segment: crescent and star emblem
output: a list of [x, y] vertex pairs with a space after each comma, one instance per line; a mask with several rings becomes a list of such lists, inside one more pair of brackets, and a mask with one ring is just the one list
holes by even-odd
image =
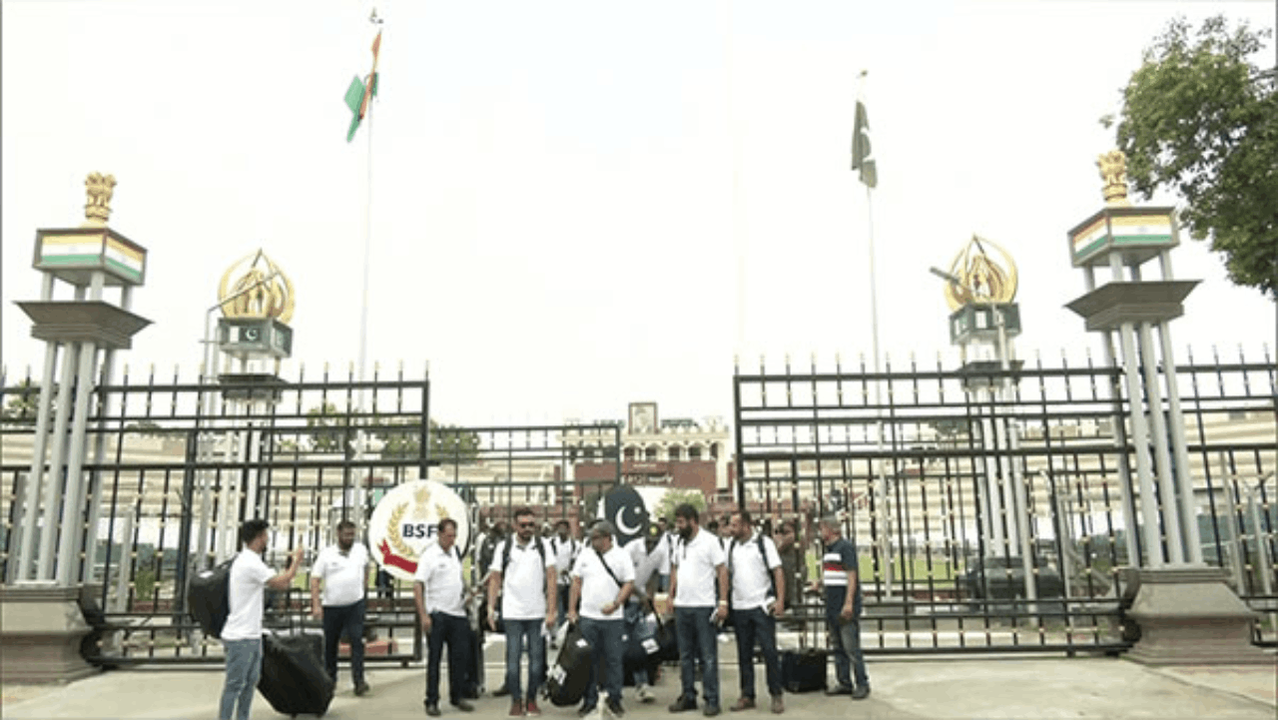
[[[626, 535], [636, 535], [640, 533], [642, 529], [642, 525], [627, 525], [624, 518], [628, 510], [638, 510], [638, 508], [631, 506], [625, 506], [617, 510], [615, 515], [614, 524], [621, 534]], [[641, 521], [642, 516], [638, 517]]]

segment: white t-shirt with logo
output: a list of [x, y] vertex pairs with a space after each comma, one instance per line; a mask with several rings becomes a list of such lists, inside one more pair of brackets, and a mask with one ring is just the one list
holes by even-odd
[[759, 535], [757, 534], [749, 540], [742, 544], [733, 539], [729, 546], [729, 565], [728, 569], [732, 585], [731, 592], [731, 601], [733, 610], [745, 610], [765, 607], [768, 596], [772, 595], [772, 570], [781, 566], [781, 561], [774, 542], [768, 537], [762, 538], [767, 561], [765, 567], [764, 558], [759, 551]]
[[[549, 547], [542, 545], [545, 557], [544, 562], [536, 544], [545, 542], [540, 538], [535, 537], [525, 546], [521, 547], [517, 538], [504, 540], [495, 547], [490, 571], [502, 573], [502, 596], [501, 613], [503, 619], [523, 620], [544, 619], [547, 613], [545, 572], [547, 568], [555, 569], [555, 558]], [[507, 544], [511, 544], [509, 564], [502, 570]]]
[[367, 548], [357, 540], [344, 556], [337, 546], [330, 546], [322, 549], [311, 570], [312, 576], [322, 579], [322, 605], [330, 607], [349, 606], [364, 599], [364, 588], [366, 576], [366, 569], [370, 558]]
[[462, 565], [457, 547], [454, 545], [446, 554], [437, 542], [431, 544], [421, 553], [415, 574], [415, 581], [423, 584], [423, 598], [427, 614], [438, 612], [459, 617], [465, 617], [464, 600], [464, 585], [462, 577]]
[[600, 562], [600, 556], [592, 547], [582, 551], [572, 571], [572, 576], [582, 578], [580, 616], [594, 620], [624, 620], [624, 612], [620, 607], [608, 615], [604, 614], [602, 608], [617, 599], [620, 593], [620, 583], [633, 582], [635, 578], [634, 566], [628, 553], [614, 544], [603, 556], [603, 560], [617, 577], [615, 582]]
[[699, 528], [691, 543], [680, 540], [674, 544], [671, 559], [676, 585], [676, 594], [673, 607], [715, 607], [718, 603], [715, 587], [718, 566], [725, 564], [725, 554], [717, 536]]
[[229, 614], [221, 635], [223, 640], [238, 640], [261, 639], [265, 585], [276, 573], [267, 567], [258, 553], [245, 548], [236, 557], [231, 566], [228, 591]]

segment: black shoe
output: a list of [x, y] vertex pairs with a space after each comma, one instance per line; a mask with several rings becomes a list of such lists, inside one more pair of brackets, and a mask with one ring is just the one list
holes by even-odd
[[609, 700], [607, 705], [608, 711], [612, 714], [614, 718], [621, 718], [626, 714], [620, 702], [615, 700]]
[[706, 705], [703, 711], [703, 715], [707, 717], [712, 717], [716, 716], [720, 714], [720, 707], [717, 705]]
[[425, 704], [425, 711], [428, 716], [435, 717], [441, 716], [441, 712], [438, 703], [427, 701]]
[[680, 697], [668, 707], [669, 712], [674, 713], [682, 712], [696, 709], [697, 707], [695, 699]]
[[584, 706], [578, 709], [577, 714], [578, 717], [586, 717], [592, 713], [596, 710], [596, 706], [597, 705], [593, 704], [588, 706]]
[[853, 695], [853, 687], [846, 685], [836, 685], [836, 686], [829, 688], [825, 691], [825, 695], [830, 696]]
[[451, 703], [452, 706], [463, 712], [472, 712], [475, 708], [473, 704], [464, 699], [460, 699]]
[[854, 689], [851, 694], [852, 699], [859, 700], [867, 698], [870, 694], [870, 685], [861, 685]]
[[510, 694], [509, 690], [504, 683], [502, 686], [493, 691], [492, 695], [495, 697], [501, 697], [506, 696]]
[[365, 682], [360, 682], [355, 684], [354, 689], [354, 694], [357, 696], [362, 696], [368, 693], [371, 687]]

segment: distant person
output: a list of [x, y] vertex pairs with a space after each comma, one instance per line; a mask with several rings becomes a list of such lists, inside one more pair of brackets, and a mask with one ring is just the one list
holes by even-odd
[[582, 544], [571, 535], [569, 521], [560, 519], [555, 525], [555, 535], [548, 540], [549, 546], [555, 559], [555, 566], [557, 577], [557, 594], [559, 625], [563, 624], [566, 620], [569, 608], [569, 591], [571, 584], [571, 572], [573, 564], [582, 548]]
[[765, 661], [766, 680], [771, 700], [770, 709], [775, 715], [784, 712], [783, 690], [780, 662], [776, 641], [776, 619], [784, 613], [785, 579], [774, 542], [765, 535], [755, 532], [751, 513], [742, 509], [731, 518], [730, 525], [733, 535], [727, 554], [728, 574], [731, 579], [731, 616], [737, 647], [741, 696], [731, 710], [740, 711], [756, 707], [754, 667], [754, 649], [757, 643]]
[[468, 620], [464, 606], [465, 590], [460, 550], [456, 547], [457, 523], [451, 517], [439, 521], [437, 541], [423, 550], [414, 579], [414, 595], [420, 625], [427, 637], [428, 647], [425, 710], [427, 715], [437, 717], [441, 715], [439, 686], [443, 646], [448, 645], [450, 705], [464, 712], [473, 712], [474, 706], [463, 697], [467, 667], [471, 660]]
[[681, 694], [669, 708], [672, 713], [696, 709], [696, 668], [700, 664], [705, 704], [703, 714], [708, 717], [720, 714], [717, 632], [727, 618], [729, 586], [723, 550], [716, 535], [699, 528], [699, 514], [694, 506], [684, 503], [675, 509], [675, 523], [679, 539], [673, 549], [670, 595], [674, 609], [681, 670]]
[[283, 590], [289, 588], [301, 564], [303, 550], [300, 546], [292, 551], [288, 568], [276, 575], [262, 560], [268, 541], [269, 523], [259, 519], [245, 521], [239, 528], [239, 540], [242, 548], [233, 561], [228, 580], [228, 597], [229, 613], [221, 634], [225, 657], [225, 679], [218, 716], [222, 720], [248, 720], [252, 701], [261, 672], [264, 601], [264, 589]]
[[613, 543], [614, 526], [606, 520], [595, 522], [590, 531], [590, 550], [582, 552], [572, 571], [573, 577], [570, 622], [577, 622], [583, 637], [593, 649], [589, 680], [577, 716], [585, 717], [595, 710], [598, 700], [598, 686], [602, 684], [608, 696], [607, 707], [614, 719], [625, 715], [621, 700], [625, 623], [623, 608], [634, 586], [634, 568], [628, 553]]
[[370, 555], [364, 544], [356, 541], [356, 524], [344, 519], [337, 526], [338, 545], [327, 547], [320, 551], [312, 568], [310, 584], [312, 617], [323, 620], [325, 647], [324, 661], [328, 674], [336, 683], [338, 668], [338, 655], [340, 640], [343, 635], [348, 639], [351, 651], [351, 672], [355, 695], [363, 697], [370, 689], [365, 679], [364, 656], [364, 627], [366, 610], [365, 591], [367, 584]]
[[818, 528], [824, 548], [822, 581], [826, 608], [826, 620], [832, 639], [837, 685], [827, 691], [826, 695], [850, 695], [855, 701], [869, 697], [870, 687], [860, 644], [859, 618], [862, 611], [862, 595], [857, 576], [858, 568], [857, 552], [854, 544], [843, 537], [839, 521], [836, 516], [826, 516], [820, 520]]
[[[537, 525], [532, 509], [524, 507], [515, 510], [515, 534], [495, 548], [492, 564], [489, 569], [488, 617], [490, 629], [496, 631], [497, 603], [500, 594], [502, 620], [506, 639], [506, 669], [504, 687], [512, 698], [510, 716], [540, 716], [540, 711], [536, 702], [537, 692], [545, 675], [546, 647], [542, 633], [543, 624], [548, 630], [555, 627], [557, 609], [555, 560], [542, 539], [536, 536]], [[521, 656], [526, 647], [529, 655], [528, 686], [525, 694], [520, 683]]]
[[[660, 560], [649, 552], [655, 545], [655, 526], [651, 526], [654, 533], [642, 533], [621, 548], [628, 556], [634, 569], [633, 588], [624, 606], [625, 634], [633, 640], [643, 641], [652, 635], [646, 620], [647, 614], [653, 610], [651, 594], [656, 584], [656, 564]], [[632, 670], [637, 699], [642, 703], [650, 703], [656, 700], [650, 686], [651, 679], [645, 666], [641, 665]]]
[[803, 551], [799, 545], [796, 533], [796, 524], [790, 520], [783, 520], [776, 528], [774, 536], [778, 554], [781, 560], [785, 583], [785, 603], [787, 607], [795, 607], [799, 604], [801, 590], [806, 584], [807, 566]]
[[657, 528], [659, 532], [658, 545], [655, 551], [660, 559], [657, 567], [658, 579], [657, 592], [666, 593], [669, 588], [670, 568], [670, 557], [671, 549], [674, 539], [669, 527], [669, 523], [666, 518], [662, 517], [657, 520]]

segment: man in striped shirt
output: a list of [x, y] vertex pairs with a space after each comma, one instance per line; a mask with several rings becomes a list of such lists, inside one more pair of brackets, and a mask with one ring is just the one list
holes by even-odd
[[871, 693], [860, 644], [859, 618], [862, 610], [862, 596], [857, 577], [858, 563], [855, 544], [843, 537], [840, 522], [836, 516], [826, 516], [819, 521], [819, 531], [824, 547], [822, 562], [822, 578], [826, 608], [826, 618], [832, 639], [837, 685], [827, 691], [827, 695], [849, 695], [855, 700], [865, 699]]

